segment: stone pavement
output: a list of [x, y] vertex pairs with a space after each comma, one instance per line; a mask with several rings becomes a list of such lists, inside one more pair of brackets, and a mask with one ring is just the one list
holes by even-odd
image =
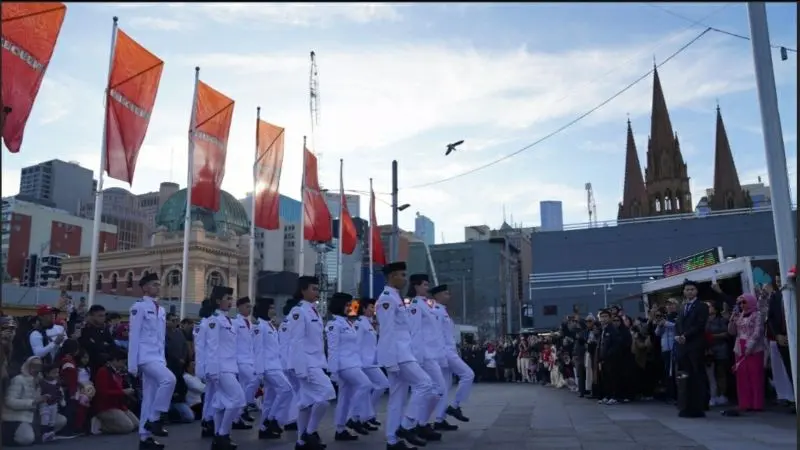
[[[711, 412], [706, 419], [679, 419], [673, 407], [658, 403], [637, 403], [602, 406], [567, 391], [524, 384], [477, 384], [464, 411], [472, 420], [458, 431], [446, 433], [442, 442], [428, 444], [425, 450], [477, 450], [490, 449], [539, 450], [562, 449], [610, 450], [702, 449], [715, 450], [797, 450], [797, 416], [773, 412], [735, 418], [722, 417], [718, 412]], [[88, 446], [110, 450], [135, 450], [137, 441], [133, 435], [83, 437], [46, 445], [64, 450], [84, 450]], [[198, 450], [210, 448], [210, 441], [199, 439], [199, 425], [170, 425], [171, 437], [162, 440], [173, 450]], [[337, 443], [332, 440], [332, 407], [319, 432], [331, 450], [380, 450], [384, 448], [382, 432], [377, 432], [357, 442]], [[288, 450], [294, 447], [289, 432], [283, 441], [257, 441], [255, 432], [241, 431], [233, 433], [240, 450]]]

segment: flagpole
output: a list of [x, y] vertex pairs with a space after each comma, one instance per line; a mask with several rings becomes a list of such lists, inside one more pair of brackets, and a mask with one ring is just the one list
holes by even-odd
[[306, 149], [307, 137], [304, 135], [303, 140], [302, 172], [301, 187], [301, 207], [300, 230], [298, 266], [298, 276], [304, 276], [304, 267], [305, 241], [304, 233], [305, 221], [305, 187], [306, 165]]
[[186, 204], [184, 222], [184, 236], [182, 260], [181, 292], [180, 305], [180, 316], [181, 321], [185, 316], [185, 306], [188, 295], [189, 271], [189, 243], [191, 234], [192, 222], [191, 215], [194, 160], [194, 143], [193, 139], [196, 130], [197, 94], [199, 82], [199, 75], [200, 67], [195, 67], [195, 82], [188, 138], [188, 153], [186, 199]]
[[255, 269], [255, 225], [256, 203], [257, 175], [257, 171], [259, 144], [260, 105], [257, 109], [256, 138], [255, 153], [252, 174], [253, 179], [252, 181], [253, 187], [251, 201], [251, 217], [250, 230], [249, 253], [248, 295], [252, 302], [255, 298], [255, 284], [257, 271]]
[[[88, 306], [93, 306], [96, 293], [97, 267], [99, 258], [100, 232], [102, 218], [104, 173], [105, 173], [107, 161], [107, 120], [108, 96], [110, 88], [111, 73], [113, 65], [118, 26], [118, 17], [114, 16], [113, 19], [111, 45], [109, 63], [107, 86], [104, 97], [105, 109], [101, 148], [100, 168], [98, 178], [97, 189], [95, 193], [95, 200], [91, 258], [90, 267], [89, 285]], [[38, 276], [36, 282], [38, 288], [39, 282]], [[40, 261], [42, 255], [39, 255]]]
[[342, 248], [343, 228], [343, 216], [345, 209], [345, 197], [343, 185], [343, 159], [340, 159], [340, 202], [338, 234], [337, 253], [337, 291], [342, 293], [342, 268], [343, 252]]
[[371, 177], [369, 180], [370, 188], [370, 212], [369, 235], [369, 298], [374, 299], [374, 274], [373, 251], [374, 244], [373, 239], [373, 228], [375, 225], [372, 221], [372, 217], [374, 217], [374, 202], [373, 181]]

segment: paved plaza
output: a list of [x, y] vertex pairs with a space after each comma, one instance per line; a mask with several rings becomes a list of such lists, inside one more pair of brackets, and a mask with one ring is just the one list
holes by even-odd
[[[472, 419], [455, 432], [446, 433], [442, 442], [430, 442], [425, 450], [500, 450], [509, 449], [518, 450], [583, 449], [587, 450], [692, 449], [727, 450], [797, 450], [797, 418], [793, 415], [775, 412], [731, 418], [721, 416], [718, 411], [711, 411], [706, 419], [680, 419], [673, 407], [658, 403], [638, 403], [602, 406], [567, 391], [524, 384], [476, 384], [468, 405], [462, 409]], [[112, 450], [135, 450], [137, 441], [134, 435], [122, 436], [95, 436], [55, 442], [45, 446], [69, 450], [103, 449]], [[199, 425], [170, 425], [170, 437], [162, 440], [171, 450], [197, 450], [210, 448], [210, 441], [199, 439]], [[332, 407], [319, 433], [328, 444], [328, 450], [379, 450], [385, 448], [381, 431], [355, 442], [336, 443], [332, 439]], [[238, 431], [233, 436], [240, 450], [287, 450], [293, 448], [293, 433], [287, 432], [283, 441], [259, 441], [254, 431]]]

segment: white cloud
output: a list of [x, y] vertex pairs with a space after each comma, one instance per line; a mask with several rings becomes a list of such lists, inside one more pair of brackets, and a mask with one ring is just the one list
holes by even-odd
[[192, 5], [192, 8], [198, 8], [212, 20], [223, 22], [232, 22], [245, 20], [281, 24], [306, 26], [327, 24], [333, 21], [342, 21], [360, 23], [365, 23], [375, 21], [390, 21], [399, 20], [401, 16], [396, 7], [390, 4], [378, 3], [347, 3], [325, 4], [305, 3], [257, 4], [214, 3], [213, 4]]
[[131, 27], [140, 29], [164, 31], [176, 31], [188, 28], [189, 26], [189, 22], [180, 21], [175, 19], [171, 19], [162, 17], [146, 16], [140, 16], [131, 18], [130, 23]]

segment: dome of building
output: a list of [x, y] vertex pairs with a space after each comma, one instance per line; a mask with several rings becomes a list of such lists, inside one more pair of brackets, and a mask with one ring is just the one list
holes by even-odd
[[[208, 232], [216, 234], [223, 234], [227, 232], [232, 232], [238, 236], [249, 234], [250, 230], [250, 221], [243, 205], [229, 193], [223, 190], [220, 197], [220, 209], [216, 212], [195, 206], [192, 207], [191, 218], [193, 222], [198, 221], [202, 222], [204, 229]], [[186, 206], [186, 189], [181, 189], [168, 198], [159, 211], [155, 219], [156, 227], [164, 227], [171, 232], [183, 231]]]

